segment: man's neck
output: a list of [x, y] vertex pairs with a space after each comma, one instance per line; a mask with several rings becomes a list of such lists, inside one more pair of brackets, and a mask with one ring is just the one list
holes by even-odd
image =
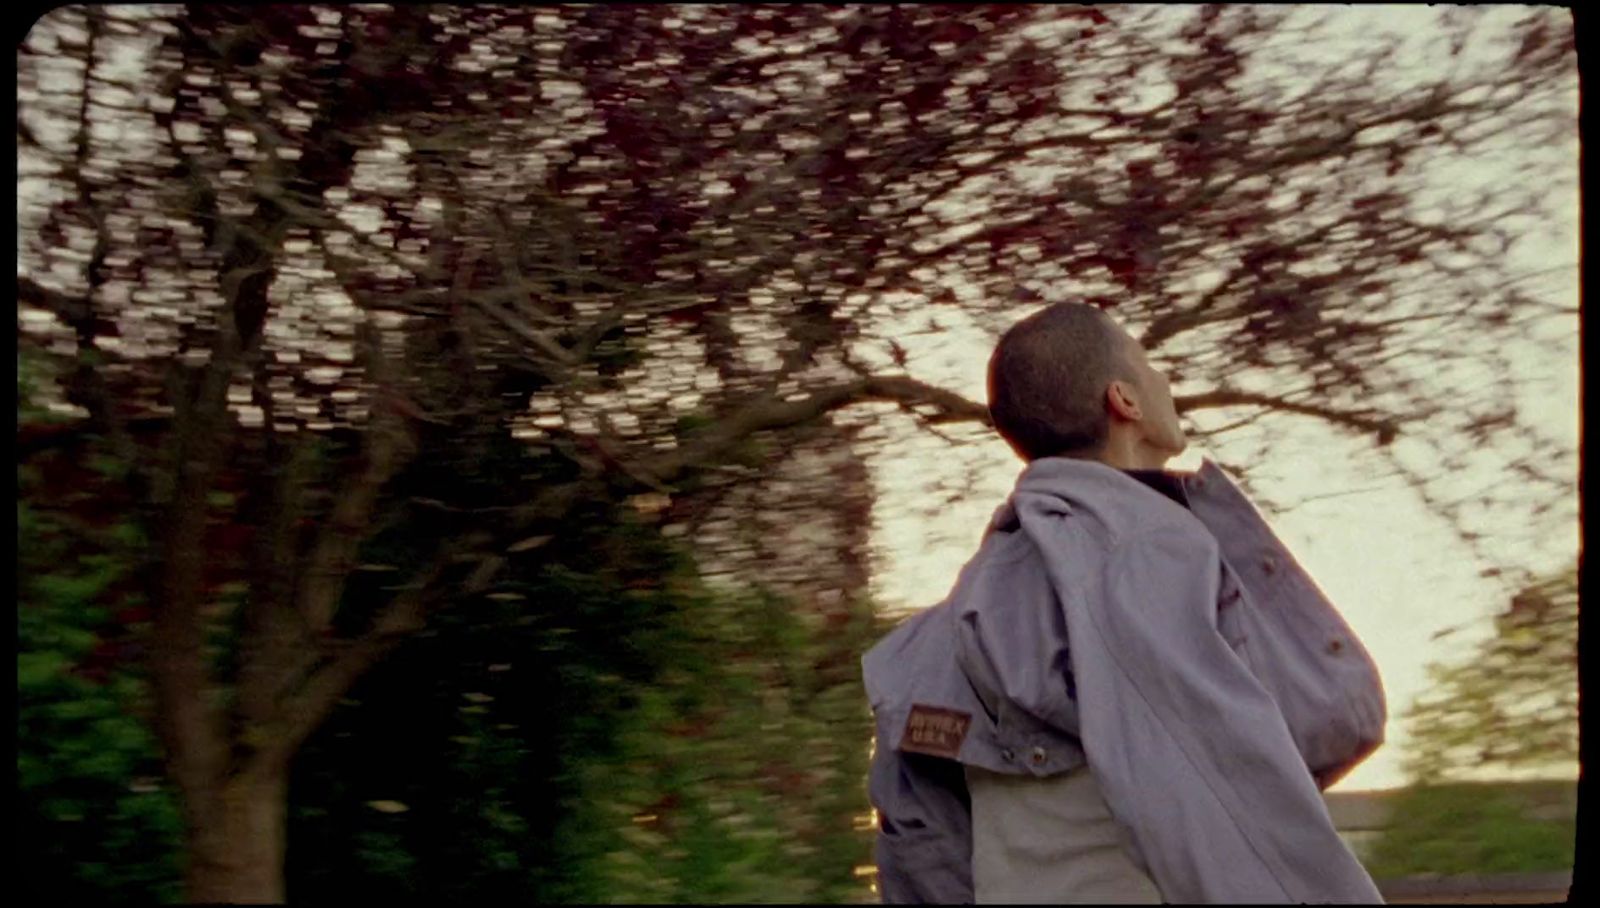
[[1162, 471], [1172, 455], [1149, 446], [1141, 441], [1115, 437], [1110, 438], [1099, 453], [1091, 458], [1099, 462], [1120, 470]]

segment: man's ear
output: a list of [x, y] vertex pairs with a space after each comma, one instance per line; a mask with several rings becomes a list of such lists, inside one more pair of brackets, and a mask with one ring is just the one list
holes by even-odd
[[1126, 421], [1139, 421], [1142, 417], [1142, 411], [1139, 405], [1131, 387], [1125, 382], [1120, 380], [1111, 382], [1106, 391], [1107, 406], [1113, 417]]

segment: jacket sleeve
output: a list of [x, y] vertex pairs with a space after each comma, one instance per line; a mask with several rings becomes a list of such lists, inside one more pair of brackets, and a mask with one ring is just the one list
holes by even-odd
[[1248, 593], [1247, 607], [1236, 608], [1235, 621], [1248, 641], [1246, 656], [1253, 673], [1273, 697], [1320, 789], [1330, 787], [1367, 758], [1383, 743], [1387, 712], [1381, 678], [1374, 660], [1328, 598], [1278, 538], [1264, 518], [1228, 475], [1208, 461], [1188, 487], [1193, 512], [1207, 527]]
[[899, 750], [897, 737], [905, 722], [905, 702], [915, 698], [913, 680], [930, 678], [930, 670], [951, 660], [948, 605], [944, 602], [907, 619], [862, 658], [863, 678], [875, 724], [875, 741], [867, 788], [876, 817], [875, 857], [879, 895], [884, 904], [966, 904], [974, 901], [971, 867], [970, 808], [962, 766], [958, 762]]
[[868, 778], [878, 826], [874, 847], [879, 896], [883, 904], [970, 904], [975, 901], [971, 868], [970, 810], [961, 764], [924, 755], [904, 753], [879, 741]]
[[1073, 594], [1073, 578], [1056, 579], [1074, 648], [1082, 742], [1110, 810], [1129, 834], [1134, 851], [1169, 902], [1381, 903], [1381, 897], [1366, 871], [1339, 837], [1311, 775], [1273, 699], [1223, 637], [1216, 622], [1220, 559], [1215, 540], [1195, 526], [1172, 524], [1121, 542], [1104, 562], [1105, 573], [1092, 598]]

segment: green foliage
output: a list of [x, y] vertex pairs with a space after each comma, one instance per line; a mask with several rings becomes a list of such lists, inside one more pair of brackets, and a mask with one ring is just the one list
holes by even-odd
[[[764, 596], [714, 593], [698, 582], [693, 564], [646, 525], [599, 514], [522, 562], [514, 561], [494, 590], [442, 612], [433, 630], [376, 669], [301, 754], [292, 784], [288, 880], [291, 897], [464, 900], [507, 898], [557, 902], [840, 901], [869, 895], [852, 868], [870, 860], [870, 838], [853, 825], [866, 806], [862, 789], [870, 727], [855, 666], [872, 633], [864, 605], [826, 625], [795, 615], [795, 605]], [[372, 549], [363, 556], [379, 562], [388, 554]]]
[[1479, 645], [1473, 657], [1456, 664], [1429, 666], [1434, 688], [1405, 715], [1413, 733], [1407, 771], [1416, 781], [1429, 784], [1496, 771], [1575, 767], [1578, 755], [1578, 711], [1577, 641], [1579, 598], [1575, 564], [1565, 572], [1538, 581], [1516, 595], [1508, 609], [1496, 618], [1495, 634]]
[[1571, 870], [1575, 855], [1575, 814], [1569, 811], [1562, 820], [1539, 820], [1512, 792], [1498, 790], [1480, 783], [1436, 786], [1416, 786], [1397, 796], [1392, 822], [1365, 858], [1366, 867], [1378, 878], [1431, 874], [1483, 874]]
[[865, 810], [863, 784], [870, 727], [855, 667], [872, 629], [866, 608], [853, 609], [844, 625], [827, 628], [794, 612], [792, 605], [757, 594], [710, 599], [698, 611], [699, 645], [713, 658], [699, 671], [670, 671], [648, 690], [620, 734], [615, 754], [583, 765], [585, 803], [566, 823], [595, 866], [584, 889], [562, 895], [605, 902], [742, 903], [860, 901], [870, 894], [853, 869], [870, 861], [870, 837], [857, 820]]
[[682, 436], [697, 432], [702, 432], [714, 426], [716, 422], [712, 415], [702, 410], [697, 410], [682, 415], [677, 418], [674, 428], [674, 434]]
[[[292, 778], [287, 879], [293, 898], [474, 901], [501, 895], [535, 901], [850, 901], [871, 895], [852, 869], [870, 860], [870, 835], [858, 827], [870, 726], [858, 680], [858, 657], [873, 635], [864, 604], [821, 619], [771, 596], [708, 590], [686, 553], [626, 506], [596, 498], [548, 542], [515, 554], [492, 588], [439, 611], [426, 631], [367, 676], [297, 758]], [[19, 470], [19, 785], [27, 893], [88, 901], [171, 901], [180, 898], [182, 826], [175, 797], [164, 785], [135, 656], [142, 628], [125, 617], [141, 597], [132, 577], [150, 542], [137, 524], [95, 505], [98, 483], [113, 482], [119, 470], [90, 447], [74, 472], [46, 456]], [[428, 556], [440, 535], [472, 529], [401, 507], [359, 554], [363, 566], [408, 565]], [[524, 453], [488, 444], [485, 459], [457, 475], [452, 499], [505, 501], [505, 476], [552, 469]], [[398, 570], [357, 570], [339, 615], [351, 634], [391, 596]], [[234, 582], [215, 587], [213, 641], [226, 677], [230, 614], [246, 591]], [[413, 493], [441, 492], [420, 476]]]
[[62, 416], [51, 411], [45, 406], [44, 399], [46, 389], [53, 388], [57, 381], [56, 368], [44, 354], [31, 345], [19, 344], [17, 358], [17, 391], [18, 423], [42, 423], [62, 420]]
[[[159, 751], [147, 725], [135, 715], [143, 692], [139, 680], [125, 665], [106, 665], [98, 658], [116, 638], [107, 622], [113, 585], [129, 567], [119, 541], [131, 537], [126, 526], [110, 530], [105, 551], [85, 551], [83, 540], [63, 534], [54, 515], [38, 511], [18, 497], [19, 539], [17, 778], [21, 807], [19, 823], [23, 891], [34, 898], [85, 903], [176, 901], [180, 895], [178, 862], [181, 822], [174, 797], [160, 785]], [[29, 492], [32, 474], [18, 471], [23, 493]]]
[[1413, 736], [1406, 766], [1414, 784], [1396, 797], [1391, 823], [1375, 841], [1365, 863], [1376, 877], [1424, 874], [1477, 874], [1571, 869], [1574, 861], [1575, 811], [1562, 808], [1558, 820], [1536, 817], [1516, 793], [1540, 789], [1461, 780], [1577, 765], [1577, 567], [1537, 582], [1515, 595], [1509, 608], [1496, 619], [1495, 634], [1479, 645], [1473, 657], [1456, 664], [1429, 666], [1435, 689], [1407, 712]]

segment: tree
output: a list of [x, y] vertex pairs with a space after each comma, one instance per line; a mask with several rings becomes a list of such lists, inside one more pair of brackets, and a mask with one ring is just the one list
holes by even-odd
[[1417, 785], [1433, 785], [1448, 781], [1523, 770], [1561, 770], [1576, 767], [1578, 759], [1578, 571], [1576, 563], [1566, 571], [1540, 579], [1513, 596], [1507, 609], [1495, 618], [1493, 635], [1479, 644], [1471, 657], [1454, 664], [1436, 664], [1429, 667], [1433, 690], [1411, 706], [1406, 715], [1412, 734], [1407, 769]]
[[[850, 602], [843, 627], [785, 599], [713, 592], [700, 583], [693, 559], [624, 506], [607, 520], [595, 515], [529, 554], [513, 553], [490, 594], [462, 601], [361, 679], [296, 758], [289, 783], [287, 881], [290, 892], [470, 902], [510, 894], [543, 902], [848, 900], [867, 891], [853, 870], [870, 859], [870, 834], [855, 824], [866, 759], [858, 657], [877, 630], [865, 602]], [[24, 806], [24, 891], [55, 899], [74, 892], [91, 902], [171, 900], [180, 893], [179, 818], [147, 728], [135, 654], [142, 606], [126, 575], [140, 548], [138, 533], [123, 517], [112, 461], [84, 470], [70, 451], [51, 450], [23, 469], [19, 590], [19, 794]], [[368, 549], [345, 610], [357, 611], [398, 574], [418, 534], [431, 537], [437, 523], [413, 521], [386, 528]], [[485, 480], [515, 475], [485, 463]]]
[[1375, 875], [1396, 876], [1426, 873], [1477, 874], [1571, 869], [1575, 852], [1575, 806], [1569, 786], [1557, 781], [1498, 788], [1494, 783], [1521, 774], [1566, 774], [1578, 767], [1578, 566], [1538, 579], [1512, 597], [1508, 607], [1494, 618], [1494, 633], [1459, 662], [1430, 665], [1434, 689], [1410, 706], [1404, 718], [1411, 730], [1406, 763], [1411, 785], [1396, 796], [1389, 823], [1366, 862]]
[[860, 650], [879, 631], [865, 602], [853, 603], [843, 627], [820, 621], [790, 600], [707, 589], [676, 545], [636, 522], [625, 532], [597, 522], [550, 544], [567, 550], [555, 558], [510, 563], [494, 597], [440, 613], [426, 636], [410, 641], [364, 677], [296, 759], [291, 786], [288, 890], [334, 900], [349, 897], [476, 903], [508, 897], [543, 903], [842, 902], [867, 893], [854, 868], [870, 862], [871, 833], [857, 824], [870, 721], [861, 711]]
[[[1403, 434], [1430, 443], [1448, 468], [1485, 439], [1532, 483], [1537, 506], [1566, 497], [1571, 459], [1497, 393], [1424, 380], [1463, 362], [1503, 366], [1507, 344], [1560, 311], [1505, 257], [1549, 185], [1466, 188], [1441, 201], [1423, 183], [1440, 162], [1497, 148], [1571, 145], [1571, 30], [1548, 10], [1527, 11], [1489, 37], [1491, 58], [1402, 81], [1395, 46], [1311, 73], [1286, 71], [1281, 51], [1322, 28], [1291, 10], [1206, 7], [1189, 11], [1007, 7], [407, 7], [72, 8], [51, 13], [19, 49], [20, 302], [52, 315], [30, 332], [60, 365], [63, 398], [84, 416], [72, 430], [19, 428], [24, 450], [63, 445], [85, 432], [132, 467], [128, 488], [152, 545], [139, 573], [154, 614], [149, 650], [156, 726], [186, 820], [189, 897], [209, 901], [281, 900], [285, 782], [292, 757], [358, 679], [440, 607], [491, 592], [510, 555], [536, 550], [591, 502], [666, 495], [663, 523], [684, 522], [714, 503], [730, 464], [757, 470], [817, 423], [865, 401], [894, 404], [926, 427], [987, 418], [982, 406], [910, 377], [900, 365], [906, 317], [950, 310], [993, 327], [1062, 292], [1115, 308], [1180, 380], [1182, 409], [1289, 413], [1326, 420], [1384, 444]], [[407, 581], [363, 587], [362, 556], [385, 525], [435, 521]], [[485, 456], [528, 467], [513, 488], [474, 473]], [[207, 630], [228, 613], [240, 620], [224, 659], [209, 652]], [[1440, 33], [1464, 47], [1486, 16], [1463, 10]], [[245, 580], [236, 614], [212, 610], [222, 584]]]

